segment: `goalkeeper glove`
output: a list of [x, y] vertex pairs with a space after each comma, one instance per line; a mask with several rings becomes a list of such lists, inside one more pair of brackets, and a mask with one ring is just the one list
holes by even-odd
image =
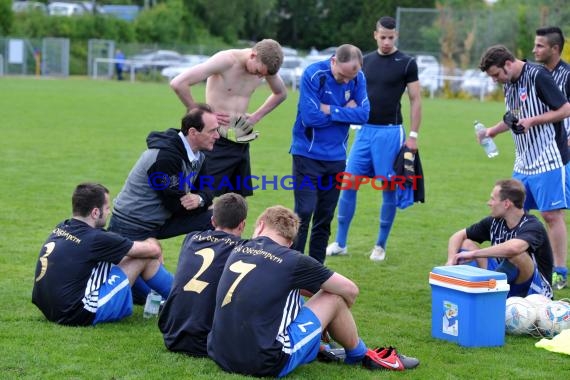
[[412, 183], [413, 181], [413, 176], [415, 176], [415, 168], [414, 166], [415, 156], [413, 152], [407, 149], [404, 153], [404, 174], [406, 178], [406, 182], [408, 183]]
[[507, 111], [503, 116], [503, 120], [515, 134], [520, 134], [524, 133], [524, 126], [518, 124], [519, 120], [511, 111]]
[[259, 133], [257, 131], [253, 131], [253, 125], [249, 123], [246, 117], [242, 115], [237, 116], [233, 116], [230, 118], [230, 122], [228, 126], [219, 128], [219, 132], [220, 136], [237, 143], [246, 143], [253, 140], [257, 138]]

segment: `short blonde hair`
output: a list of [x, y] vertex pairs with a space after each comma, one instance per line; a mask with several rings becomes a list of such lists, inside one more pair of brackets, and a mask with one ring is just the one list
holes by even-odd
[[267, 208], [258, 218], [256, 222], [256, 227], [262, 221], [270, 228], [274, 230], [282, 237], [290, 241], [294, 241], [298, 232], [300, 224], [300, 219], [293, 211], [283, 206], [278, 205]]
[[275, 75], [279, 70], [284, 60], [282, 48], [280, 44], [276, 41], [271, 39], [265, 39], [258, 42], [254, 45], [252, 49], [257, 52], [257, 56], [260, 62], [267, 67], [268, 73], [270, 75]]

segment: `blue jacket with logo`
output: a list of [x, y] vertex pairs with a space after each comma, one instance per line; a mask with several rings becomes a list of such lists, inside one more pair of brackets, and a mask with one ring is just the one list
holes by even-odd
[[[355, 78], [348, 83], [338, 83], [333, 76], [331, 69], [331, 59], [314, 63], [306, 68], [301, 78], [300, 93], [297, 115], [292, 134], [292, 144], [289, 153], [317, 160], [330, 161], [346, 160], [346, 156], [349, 126], [353, 124], [364, 124], [368, 120], [370, 108], [366, 88], [366, 80], [364, 74], [360, 70]], [[323, 113], [320, 109], [320, 103], [330, 105], [330, 115]], [[351, 99], [358, 105], [354, 108], [344, 107]]]

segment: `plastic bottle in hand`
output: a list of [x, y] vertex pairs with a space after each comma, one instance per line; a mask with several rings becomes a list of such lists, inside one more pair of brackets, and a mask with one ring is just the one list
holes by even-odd
[[481, 137], [480, 143], [488, 157], [491, 158], [498, 156], [499, 152], [497, 147], [492, 138], [485, 135], [486, 131], [486, 127], [481, 123], [475, 120], [474, 124], [475, 132], [477, 137]]

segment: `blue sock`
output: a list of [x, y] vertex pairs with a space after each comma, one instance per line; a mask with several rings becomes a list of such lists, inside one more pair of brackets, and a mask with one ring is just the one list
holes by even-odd
[[142, 278], [140, 275], [135, 281], [132, 287], [132, 289], [133, 297], [137, 299], [139, 303], [144, 301], [145, 300], [147, 295], [150, 293], [151, 289], [147, 284]]
[[172, 287], [173, 279], [173, 275], [167, 271], [165, 267], [161, 264], [158, 270], [154, 276], [146, 281], [146, 282], [150, 288], [156, 291], [165, 299], [167, 298], [169, 294]]
[[354, 215], [356, 205], [357, 191], [355, 190], [342, 190], [340, 196], [338, 206], [338, 228], [336, 237], [336, 241], [340, 247], [346, 247], [348, 231], [350, 226], [351, 221]]
[[349, 350], [345, 350], [346, 356], [344, 360], [345, 365], [346, 364], [356, 364], [362, 361], [365, 355], [368, 350], [365, 344], [360, 337], [359, 340], [358, 345], [354, 348]]
[[555, 272], [561, 275], [565, 278], [567, 277], [567, 273], [568, 271], [566, 267], [560, 267], [556, 266], [558, 267], [554, 267], [554, 272]]
[[397, 206], [396, 205], [396, 191], [383, 191], [383, 200], [381, 208], [380, 217], [380, 229], [376, 245], [386, 248], [387, 241], [395, 218]]

